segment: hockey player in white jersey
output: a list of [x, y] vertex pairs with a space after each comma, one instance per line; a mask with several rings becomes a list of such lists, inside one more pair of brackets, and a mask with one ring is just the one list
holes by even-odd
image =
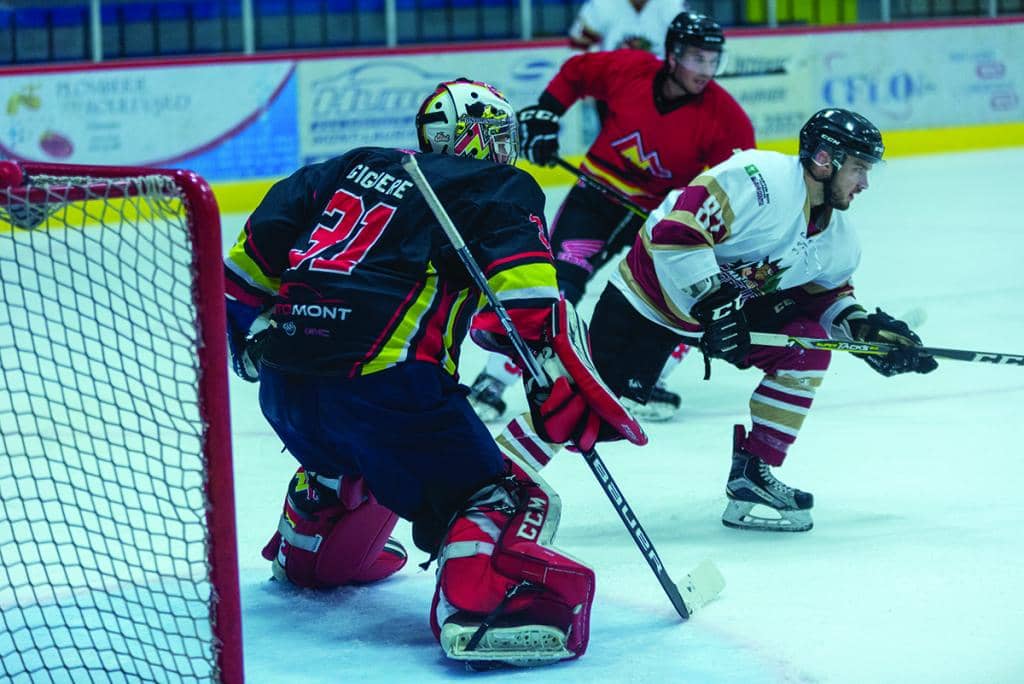
[[687, 10], [686, 0], [587, 0], [581, 7], [574, 22], [569, 29], [569, 43], [572, 48], [585, 51], [602, 51], [628, 48], [645, 50], [661, 57], [664, 53], [665, 29], [679, 13]]
[[882, 159], [884, 148], [879, 130], [862, 116], [844, 109], [825, 109], [814, 114], [801, 129], [798, 158], [769, 151], [745, 150], [702, 174], [680, 191], [673, 192], [649, 218], [596, 305], [590, 329], [595, 365], [610, 389], [624, 396], [642, 395], [653, 387], [666, 357], [683, 336], [701, 336], [705, 358], [721, 358], [741, 368], [757, 367], [765, 372], [750, 401], [752, 428], [736, 425], [723, 524], [738, 528], [793, 532], [811, 530], [812, 494], [784, 485], [771, 471], [782, 464], [796, 437], [830, 362], [829, 351], [751, 346], [750, 331], [779, 332], [790, 335], [894, 343], [900, 348], [886, 356], [861, 356], [873, 369], [886, 376], [909, 372], [926, 373], [936, 369], [935, 359], [919, 352], [921, 341], [908, 325], [879, 310], [869, 314], [854, 296], [851, 278], [861, 257], [857, 237], [843, 213], [867, 187], [870, 172]]

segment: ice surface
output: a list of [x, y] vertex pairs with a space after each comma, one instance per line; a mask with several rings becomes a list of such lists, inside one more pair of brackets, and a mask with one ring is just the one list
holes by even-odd
[[[682, 413], [674, 422], [649, 426], [649, 446], [603, 445], [599, 451], [677, 581], [705, 557], [715, 560], [728, 581], [722, 596], [686, 623], [681, 623], [584, 462], [565, 452], [543, 473], [564, 500], [559, 545], [594, 566], [598, 581], [589, 651], [581, 660], [539, 670], [474, 674], [444, 659], [426, 624], [434, 577], [415, 566], [426, 558], [413, 547], [406, 522], [395, 531], [412, 555], [401, 574], [376, 586], [303, 593], [273, 582], [259, 551], [276, 526], [285, 486], [295, 466], [259, 413], [256, 387], [232, 378], [232, 413], [238, 512], [246, 675], [249, 683], [426, 682], [462, 680], [634, 682], [1024, 682], [1024, 498], [1021, 485], [1024, 462], [1024, 368], [946, 361], [934, 374], [883, 379], [854, 357], [837, 354], [797, 444], [779, 475], [785, 482], [815, 493], [815, 530], [805, 534], [772, 534], [729, 530], [720, 524], [733, 423], [749, 421], [747, 401], [760, 376], [716, 362], [712, 381], [703, 383], [700, 358], [686, 358], [669, 385], [684, 396]], [[1024, 354], [1024, 320], [1019, 283], [1024, 232], [1017, 204], [1024, 181], [1024, 147], [1006, 150], [896, 159], [872, 179], [874, 186], [856, 199], [850, 213], [864, 242], [863, 262], [855, 280], [860, 301], [898, 315], [921, 306], [928, 315], [920, 334], [929, 345]], [[464, 353], [463, 380], [470, 382], [485, 358], [470, 343]], [[233, 238], [244, 217], [226, 216], [225, 239]], [[581, 308], [588, 312], [600, 287], [595, 282]], [[565, 190], [550, 193], [549, 216]], [[510, 391], [510, 411], [526, 406]]]

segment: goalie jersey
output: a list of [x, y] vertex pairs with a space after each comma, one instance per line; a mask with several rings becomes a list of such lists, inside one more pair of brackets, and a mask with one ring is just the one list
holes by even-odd
[[834, 212], [826, 205], [811, 209], [799, 158], [768, 151], [746, 150], [697, 177], [689, 186], [670, 194], [658, 209], [652, 212], [612, 281], [645, 317], [672, 329], [691, 331], [700, 329], [689, 313], [696, 300], [689, 288], [717, 274], [723, 282], [735, 285], [745, 299], [784, 291], [828, 331], [836, 315], [855, 302], [850, 278], [858, 265], [861, 253], [857, 236], [841, 212]]
[[[459, 349], [475, 315], [473, 326], [500, 336], [504, 331], [422, 197], [400, 164], [405, 151], [381, 148], [359, 148], [326, 162], [306, 166], [273, 186], [251, 216], [225, 260], [227, 297], [272, 312], [273, 332], [262, 362], [289, 372], [354, 376], [368, 374], [411, 360], [438, 364], [456, 376]], [[486, 277], [525, 340], [539, 340], [559, 292], [544, 220], [544, 195], [531, 176], [511, 166], [471, 158], [421, 153], [416, 159]]]

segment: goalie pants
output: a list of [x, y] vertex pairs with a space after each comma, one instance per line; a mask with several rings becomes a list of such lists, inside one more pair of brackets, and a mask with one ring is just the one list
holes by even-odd
[[504, 472], [503, 459], [490, 433], [467, 402], [464, 387], [437, 365], [423, 362], [408, 362], [362, 377], [312, 376], [286, 373], [264, 364], [260, 373], [260, 405], [265, 416], [287, 449], [306, 469], [327, 476], [362, 476], [379, 503], [414, 523], [414, 537], [424, 551], [417, 529], [431, 530], [429, 546], [437, 542], [452, 517], [472, 493]]
[[[771, 465], [781, 465], [789, 448], [794, 442], [829, 365], [831, 353], [827, 351], [755, 346], [739, 368], [757, 367], [765, 373], [750, 399], [752, 428], [741, 448]], [[669, 355], [683, 339], [681, 335], [642, 316], [613, 285], [608, 284], [596, 305], [590, 327], [593, 360], [596, 368], [608, 387], [619, 396], [646, 402]], [[765, 312], [772, 307], [748, 303], [760, 330], [766, 332], [779, 332], [796, 336], [827, 337], [819, 322], [801, 316], [794, 308], [786, 317], [770, 321]], [[695, 325], [689, 335], [700, 335], [700, 328]], [[765, 305], [772, 300], [765, 297]]]
[[585, 290], [586, 284], [597, 271], [614, 256], [628, 246], [632, 245], [643, 220], [597, 191], [581, 183], [571, 188], [550, 227], [552, 250], [554, 256], [559, 286], [568, 301], [577, 305]]

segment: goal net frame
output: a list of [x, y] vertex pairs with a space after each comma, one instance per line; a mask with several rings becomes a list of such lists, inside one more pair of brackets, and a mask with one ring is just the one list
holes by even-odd
[[[208, 578], [210, 584], [209, 619], [213, 634], [211, 679], [228, 684], [240, 684], [243, 680], [243, 669], [234, 492], [229, 412], [223, 261], [218, 204], [208, 183], [192, 171], [140, 167], [76, 165], [0, 161], [0, 231], [33, 230], [52, 213], [45, 204], [55, 196], [45, 188], [23, 182], [34, 177], [68, 178], [62, 197], [69, 203], [88, 199], [91, 185], [103, 189], [109, 197], [141, 195], [127, 179], [156, 176], [169, 179], [179, 189], [191, 245], [192, 301], [195, 311], [197, 365], [197, 407], [203, 424], [199, 429], [203, 465]], [[12, 197], [19, 199], [21, 212], [38, 204], [44, 213], [26, 217], [11, 213]]]

